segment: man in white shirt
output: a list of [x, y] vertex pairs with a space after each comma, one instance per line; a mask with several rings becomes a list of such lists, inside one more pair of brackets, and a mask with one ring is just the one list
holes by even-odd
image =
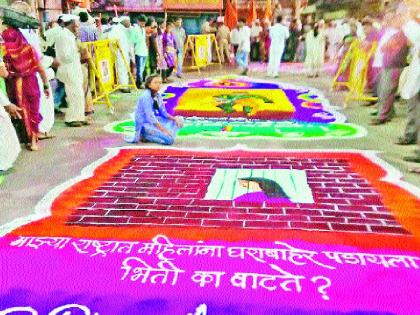
[[271, 40], [269, 56], [269, 60], [267, 70], [267, 75], [271, 77], [278, 77], [279, 68], [281, 63], [281, 61], [285, 48], [285, 43], [289, 35], [289, 29], [281, 24], [283, 17], [278, 15], [276, 22], [274, 26], [270, 28], [269, 34]]
[[148, 56], [148, 49], [146, 39], [146, 31], [145, 26], [147, 18], [143, 15], [140, 15], [137, 20], [138, 24], [134, 26], [130, 33], [132, 42], [134, 45], [134, 49], [136, 68], [137, 76], [136, 81], [137, 87], [142, 88], [145, 77], [144, 79], [144, 73], [146, 65], [146, 61]]
[[239, 37], [239, 31], [237, 27], [237, 26], [231, 30], [230, 35], [230, 43], [232, 44], [233, 50], [235, 56], [238, 49], [240, 40]]
[[56, 50], [56, 57], [59, 62], [59, 66], [56, 75], [57, 79], [64, 83], [64, 85], [68, 107], [65, 114], [65, 122], [68, 127], [79, 127], [86, 123], [85, 120], [85, 99], [83, 85], [83, 75], [79, 49], [76, 40], [76, 35], [78, 34], [79, 24], [79, 17], [72, 15], [64, 15], [62, 18], [64, 23], [64, 27], [59, 37], [57, 38], [55, 46]]
[[241, 74], [243, 75], [247, 75], [248, 71], [248, 60], [251, 47], [250, 40], [251, 33], [250, 28], [244, 23], [246, 23], [244, 19], [240, 19], [238, 22], [239, 34], [238, 39], [239, 37], [239, 45], [238, 50], [236, 54], [236, 62], [239, 67], [242, 71]]

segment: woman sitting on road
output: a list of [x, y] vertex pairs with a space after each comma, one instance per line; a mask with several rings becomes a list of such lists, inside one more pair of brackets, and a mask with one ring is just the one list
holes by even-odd
[[133, 139], [128, 142], [136, 142], [140, 141], [157, 143], [167, 145], [173, 144], [178, 130], [183, 126], [183, 118], [178, 116], [175, 117], [169, 114], [164, 106], [162, 96], [159, 92], [163, 81], [159, 75], [151, 75], [146, 80], [146, 89], [140, 97], [137, 104], [137, 108], [135, 114], [135, 135]]

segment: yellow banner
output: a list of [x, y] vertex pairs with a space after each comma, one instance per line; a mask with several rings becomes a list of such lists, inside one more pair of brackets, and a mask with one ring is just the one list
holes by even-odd
[[110, 42], [105, 40], [103, 41], [98, 41], [94, 43], [94, 52], [95, 56], [94, 57], [95, 65], [98, 71], [102, 81], [103, 87], [105, 91], [103, 92], [108, 92], [113, 90], [115, 82], [114, 63], [115, 65], [115, 53], [113, 54], [110, 48]]
[[208, 36], [206, 35], [197, 35], [195, 39], [195, 53], [196, 65], [200, 67], [202, 66], [206, 66], [208, 64], [209, 54], [209, 43]]

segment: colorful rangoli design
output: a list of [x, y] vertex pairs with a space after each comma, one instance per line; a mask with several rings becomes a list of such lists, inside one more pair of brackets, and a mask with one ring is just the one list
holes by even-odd
[[32, 217], [22, 219], [2, 228], [4, 236], [0, 241], [2, 280], [0, 287], [0, 314], [61, 314], [135, 314], [331, 314], [335, 313], [370, 314], [415, 314], [420, 308], [420, 302], [417, 297], [420, 284], [420, 215], [420, 190], [400, 181], [400, 174], [369, 151], [262, 151], [239, 148], [230, 150], [212, 151], [144, 147], [111, 149], [108, 155], [83, 171], [80, 177], [60, 186], [42, 199]]
[[[261, 81], [235, 76], [228, 76], [191, 82], [184, 86], [168, 86], [163, 94], [165, 105], [171, 114], [185, 116], [185, 125], [177, 134], [182, 137], [209, 137], [221, 139], [256, 137], [269, 137], [285, 140], [326, 139], [346, 139], [362, 137], [366, 135], [366, 130], [361, 126], [345, 123], [345, 117], [330, 106], [328, 100], [318, 91], [313, 89], [284, 84]], [[132, 134], [134, 130], [134, 124], [132, 120], [114, 122], [105, 126], [105, 130], [112, 133]]]
[[234, 76], [226, 76], [192, 82], [184, 86], [168, 86], [165, 91], [166, 95], [165, 101], [168, 111], [173, 114], [188, 117], [219, 118], [242, 118], [262, 120], [292, 120], [305, 123], [328, 123], [345, 121], [343, 116], [334, 110], [320, 92], [313, 89], [278, 83], [262, 81]]

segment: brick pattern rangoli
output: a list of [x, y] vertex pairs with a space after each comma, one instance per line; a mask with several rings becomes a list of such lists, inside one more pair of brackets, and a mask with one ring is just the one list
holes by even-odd
[[[311, 154], [301, 158], [210, 157], [188, 156], [148, 156], [140, 155], [134, 157], [126, 166], [99, 187], [89, 199], [74, 211], [69, 219], [67, 224], [86, 225], [154, 225], [173, 226], [234, 227], [244, 229], [260, 228], [273, 229], [301, 229], [332, 231], [372, 232], [399, 234], [408, 233], [395, 220], [392, 214], [384, 205], [380, 194], [363, 178], [353, 170], [346, 159], [328, 158], [310, 158]], [[239, 185], [238, 178], [271, 176], [277, 171], [283, 172], [282, 187], [295, 197], [288, 202], [279, 203], [275, 200], [266, 199], [262, 200], [235, 198], [235, 190], [229, 200], [223, 197], [223, 192], [214, 192], [214, 190], [232, 189], [235, 184]], [[294, 172], [303, 171], [303, 182], [293, 178], [299, 176], [289, 177]], [[226, 177], [219, 183], [214, 183], [223, 172]]]

